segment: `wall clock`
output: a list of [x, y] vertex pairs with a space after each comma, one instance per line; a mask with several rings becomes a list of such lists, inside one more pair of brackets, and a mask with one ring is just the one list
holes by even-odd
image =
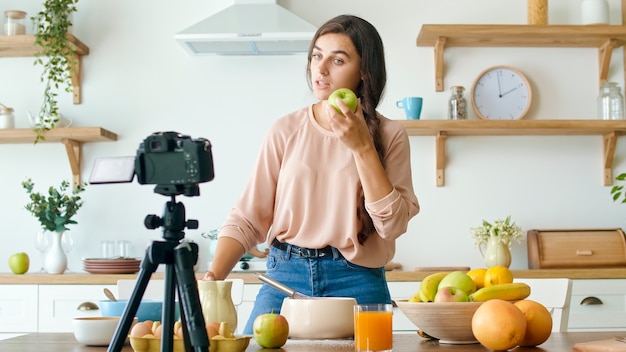
[[506, 66], [493, 66], [480, 73], [474, 82], [471, 91], [471, 101], [473, 109], [479, 118], [491, 120], [510, 120], [523, 118], [527, 113], [531, 105], [532, 99], [532, 93], [530, 85], [525, 75], [518, 70], [514, 68]]

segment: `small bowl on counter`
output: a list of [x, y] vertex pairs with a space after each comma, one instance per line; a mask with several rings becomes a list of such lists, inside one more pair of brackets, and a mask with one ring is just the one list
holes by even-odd
[[[121, 317], [78, 317], [73, 319], [72, 324], [74, 336], [76, 340], [80, 343], [91, 346], [108, 346], [112, 339], [119, 323]], [[134, 317], [133, 324], [137, 323], [137, 318]]]
[[[145, 320], [158, 321], [162, 320], [163, 300], [142, 299], [135, 315], [140, 323]], [[101, 311], [102, 316], [109, 317], [121, 317], [129, 301], [128, 299], [119, 299], [116, 301], [106, 300], [102, 300], [97, 303]], [[175, 302], [175, 319], [179, 319], [179, 306], [178, 302]]]

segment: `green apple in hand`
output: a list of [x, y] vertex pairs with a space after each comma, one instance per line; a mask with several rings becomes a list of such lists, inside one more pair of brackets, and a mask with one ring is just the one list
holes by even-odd
[[22, 252], [13, 254], [9, 257], [8, 264], [11, 271], [15, 274], [23, 274], [27, 272], [29, 268], [29, 256], [25, 253]]
[[272, 313], [268, 313], [257, 316], [253, 323], [253, 336], [258, 345], [264, 348], [279, 348], [285, 344], [289, 335], [289, 324], [285, 317], [279, 314]]
[[343, 115], [343, 113], [337, 103], [337, 100], [340, 99], [349, 107], [352, 112], [356, 111], [358, 101], [355, 93], [351, 90], [347, 88], [341, 88], [336, 90], [330, 95], [328, 99], [328, 103], [338, 112]]

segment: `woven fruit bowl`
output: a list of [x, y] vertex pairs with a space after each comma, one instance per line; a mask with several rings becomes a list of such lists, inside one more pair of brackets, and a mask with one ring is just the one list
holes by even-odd
[[467, 344], [478, 343], [472, 332], [471, 322], [474, 313], [483, 302], [442, 302], [438, 303], [430, 302], [409, 302], [406, 300], [397, 300], [396, 304], [405, 316], [421, 331], [434, 338], [439, 339], [439, 343], [450, 344]]

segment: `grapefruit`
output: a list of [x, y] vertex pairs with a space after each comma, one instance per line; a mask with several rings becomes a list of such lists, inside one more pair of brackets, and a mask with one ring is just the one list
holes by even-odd
[[513, 282], [513, 275], [510, 270], [506, 267], [502, 266], [494, 266], [487, 269], [484, 276], [484, 286], [487, 287], [489, 286]]
[[482, 303], [473, 315], [471, 324], [473, 333], [475, 337], [483, 346], [498, 351], [507, 350], [517, 346], [524, 339], [527, 323], [526, 317], [519, 308], [510, 302], [499, 299], [492, 299]]
[[514, 305], [518, 307], [526, 317], [527, 323], [526, 331], [524, 339], [518, 344], [521, 346], [530, 347], [539, 345], [546, 341], [550, 337], [553, 323], [551, 314], [547, 308], [538, 302], [530, 300], [521, 300], [514, 303]]

